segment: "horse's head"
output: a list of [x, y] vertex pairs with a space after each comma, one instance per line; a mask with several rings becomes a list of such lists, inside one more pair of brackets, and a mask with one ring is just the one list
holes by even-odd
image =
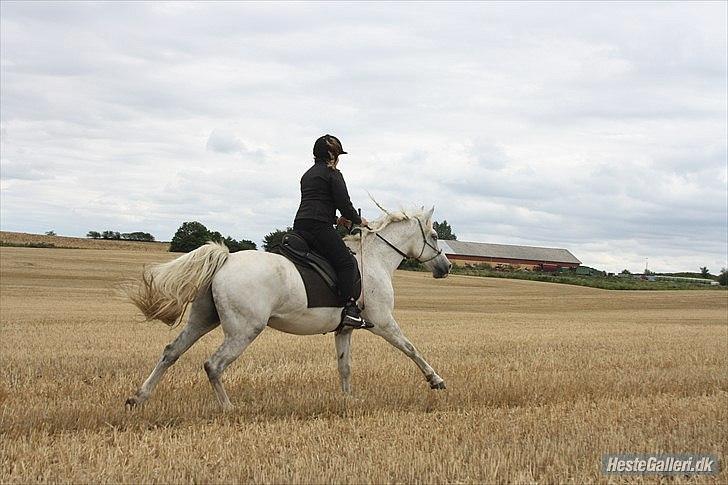
[[412, 217], [412, 231], [413, 235], [410, 239], [412, 253], [408, 253], [424, 264], [427, 269], [430, 270], [435, 278], [444, 278], [449, 274], [452, 264], [438, 246], [438, 236], [433, 227], [432, 218], [434, 211], [434, 207], [428, 211], [424, 212], [422, 215], [418, 214]]
[[403, 211], [389, 212], [373, 199], [371, 200], [384, 212], [384, 216], [370, 223], [367, 228], [371, 234], [377, 237], [393, 251], [397, 252], [401, 257], [414, 259], [424, 264], [426, 268], [430, 270], [435, 278], [444, 278], [449, 274], [452, 264], [438, 247], [437, 234], [433, 227], [432, 218], [434, 207], [428, 211], [424, 209], [409, 214]]

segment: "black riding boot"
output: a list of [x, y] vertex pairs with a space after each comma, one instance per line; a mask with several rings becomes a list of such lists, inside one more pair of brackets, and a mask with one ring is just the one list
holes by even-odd
[[342, 320], [341, 324], [344, 326], [352, 327], [356, 329], [366, 329], [375, 327], [372, 323], [368, 322], [362, 318], [360, 310], [355, 300], [351, 299], [346, 304], [342, 312]]

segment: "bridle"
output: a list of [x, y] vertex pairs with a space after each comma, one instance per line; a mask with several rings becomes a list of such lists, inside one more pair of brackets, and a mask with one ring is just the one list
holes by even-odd
[[[442, 254], [442, 250], [428, 242], [421, 220], [419, 218], [415, 217], [418, 223], [423, 240], [423, 244], [420, 252], [417, 257], [413, 258], [420, 263], [426, 263], [436, 258]], [[411, 258], [411, 256], [402, 251], [376, 231], [375, 235], [401, 256], [406, 259]], [[435, 255], [425, 260], [420, 259], [424, 252], [426, 247], [429, 247], [435, 251]], [[364, 226], [368, 229], [371, 230], [368, 226]]]
[[[372, 228], [367, 225], [351, 229], [350, 233], [357, 231], [360, 233], [360, 262], [361, 260], [360, 273], [362, 276], [361, 287], [360, 305], [363, 311], [365, 307], [364, 277], [363, 279], [364, 269], [364, 234], [360, 228], [363, 227], [372, 232], [388, 246], [405, 259], [411, 258], [408, 255], [378, 233], [373, 231]], [[442, 254], [442, 250], [434, 246], [428, 242], [422, 223], [419, 218], [415, 217], [419, 226], [423, 240], [423, 245], [418, 256], [414, 259], [421, 263], [429, 262]], [[435, 255], [425, 260], [420, 260], [427, 246], [435, 251]], [[336, 330], [337, 333], [341, 331], [341, 324]]]

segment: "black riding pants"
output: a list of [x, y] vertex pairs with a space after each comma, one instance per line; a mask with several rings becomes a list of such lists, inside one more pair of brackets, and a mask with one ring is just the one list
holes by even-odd
[[339, 290], [344, 303], [352, 298], [357, 299], [359, 295], [354, 295], [354, 288], [358, 274], [355, 260], [332, 224], [309, 219], [294, 220], [294, 230], [304, 238], [311, 248], [326, 258], [332, 265], [337, 273]]

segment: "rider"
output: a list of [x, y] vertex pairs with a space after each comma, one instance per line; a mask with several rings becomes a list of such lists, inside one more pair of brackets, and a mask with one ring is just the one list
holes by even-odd
[[351, 227], [351, 223], [367, 226], [369, 221], [359, 215], [352, 205], [342, 173], [337, 168], [340, 155], [346, 154], [338, 138], [327, 134], [317, 139], [313, 147], [314, 165], [301, 177], [301, 202], [294, 221], [294, 230], [303, 236], [310, 246], [329, 260], [337, 272], [339, 290], [344, 306], [341, 323], [346, 326], [357, 328], [369, 328], [373, 326], [361, 317], [361, 311], [356, 302], [358, 295], [353, 294], [357, 275], [356, 261], [334, 227], [337, 208], [342, 215], [337, 223]]

